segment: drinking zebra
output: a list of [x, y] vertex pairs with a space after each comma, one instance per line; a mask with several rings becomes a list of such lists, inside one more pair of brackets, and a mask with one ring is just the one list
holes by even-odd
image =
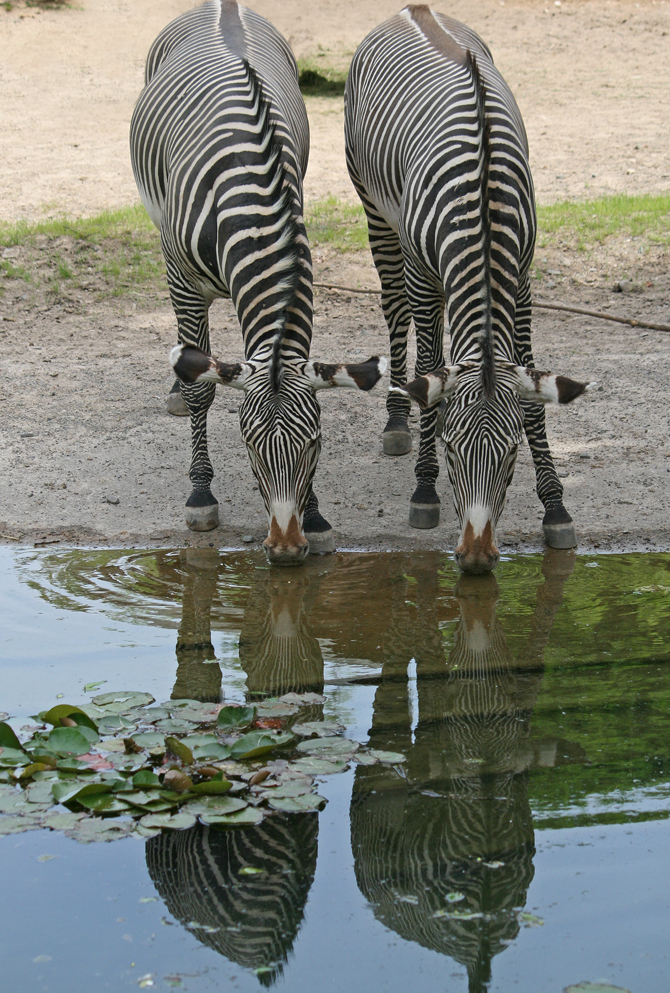
[[[328, 365], [309, 360], [312, 329], [312, 279], [311, 258], [302, 215], [302, 181], [308, 160], [309, 129], [295, 61], [286, 41], [264, 18], [230, 0], [211, 0], [183, 14], [162, 31], [148, 52], [146, 83], [131, 121], [131, 157], [138, 189], [150, 217], [159, 229], [180, 343], [170, 355], [192, 423], [192, 460], [189, 474], [193, 489], [186, 503], [186, 522], [194, 530], [208, 530], [218, 525], [218, 505], [209, 486], [214, 475], [207, 448], [206, 419], [218, 382], [244, 391], [239, 424], [270, 520], [265, 549], [270, 562], [292, 564], [303, 560], [309, 543], [324, 551], [334, 548], [330, 526], [320, 514], [311, 486], [320, 451], [320, 409], [314, 392], [324, 387], [347, 386], [370, 390], [384, 371], [385, 361], [376, 357], [357, 365]], [[210, 357], [208, 310], [214, 298], [231, 296], [244, 334], [244, 362], [222, 362]]]
[[[537, 491], [546, 511], [542, 525], [548, 545], [570, 548], [576, 544], [574, 525], [563, 505], [563, 491], [548, 447], [543, 403], [568, 403], [589, 386], [535, 370], [531, 347], [531, 298], [529, 271], [535, 240], [536, 221], [526, 133], [515, 99], [494, 66], [488, 48], [471, 29], [422, 5], [411, 5], [367, 35], [354, 55], [345, 90], [345, 130], [347, 165], [366, 212], [372, 253], [382, 284], [382, 304], [391, 337], [391, 391], [387, 401], [388, 421], [382, 437], [386, 454], [402, 455], [412, 448], [407, 421], [411, 397], [422, 407], [420, 447], [415, 469], [418, 484], [410, 502], [410, 525], [433, 528], [439, 521], [435, 427], [440, 400], [448, 398], [443, 434], [450, 477], [461, 533], [455, 559], [465, 572], [487, 572], [496, 564], [495, 530], [513, 474], [518, 446], [525, 428], [535, 464]], [[407, 333], [413, 317], [417, 341], [416, 379], [407, 386]], [[445, 303], [451, 340], [450, 365], [444, 365], [443, 342]]]

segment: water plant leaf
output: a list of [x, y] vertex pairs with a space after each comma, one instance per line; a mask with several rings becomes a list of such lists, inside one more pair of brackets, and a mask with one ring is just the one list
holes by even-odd
[[231, 750], [230, 746], [220, 744], [220, 743], [203, 745], [192, 748], [192, 753], [195, 760], [202, 760], [209, 759], [217, 761], [221, 761], [227, 758], [231, 755]]
[[407, 762], [406, 756], [398, 752], [375, 749], [370, 749], [369, 754], [384, 764], [398, 764]]
[[366, 766], [370, 766], [374, 765], [378, 763], [378, 759], [374, 756], [367, 752], [363, 752], [359, 751], [355, 756], [355, 763]]
[[102, 681], [92, 682], [85, 684], [83, 688], [84, 692], [91, 692], [97, 689], [101, 686], [107, 682], [107, 680], [100, 680]]
[[254, 721], [257, 712], [255, 707], [251, 706], [231, 706], [222, 707], [216, 718], [217, 727], [221, 729], [242, 729], [249, 726]]
[[193, 814], [181, 811], [175, 814], [161, 813], [150, 813], [141, 818], [140, 825], [145, 828], [166, 828], [172, 830], [184, 830], [192, 827], [196, 822], [196, 818]]
[[193, 754], [188, 746], [178, 739], [172, 736], [165, 737], [165, 747], [187, 765], [191, 765], [193, 762]]
[[179, 719], [167, 718], [156, 721], [156, 727], [166, 734], [174, 734], [192, 731], [197, 727], [196, 723], [190, 721]]
[[[0, 766], [7, 767], [15, 767], [23, 764], [30, 760], [27, 759], [25, 752], [19, 749], [5, 746], [5, 747], [0, 748]], [[88, 748], [88, 742], [86, 747]]]
[[59, 704], [44, 713], [43, 722], [57, 727], [62, 726], [61, 722], [63, 718], [71, 718], [79, 726], [87, 726], [97, 733], [97, 727], [94, 721], [80, 708], [72, 705], [64, 704]]
[[134, 829], [134, 823], [131, 819], [121, 820], [112, 818], [106, 819], [94, 817], [85, 817], [64, 833], [68, 836], [80, 843], [106, 842], [113, 841], [126, 836]]
[[236, 759], [249, 759], [269, 753], [276, 748], [294, 741], [293, 735], [289, 733], [272, 734], [268, 732], [258, 731], [248, 733], [234, 743], [231, 747], [231, 758]]
[[16, 815], [12, 816], [4, 816], [0, 818], [0, 836], [19, 833], [40, 828], [41, 825], [39, 821], [32, 820], [23, 816]]
[[231, 782], [221, 779], [213, 779], [192, 785], [191, 791], [197, 794], [214, 795], [221, 795], [227, 793], [231, 787]]
[[41, 824], [46, 828], [63, 831], [70, 829], [76, 825], [75, 824], [87, 815], [83, 812], [63, 812], [53, 811], [50, 813], [46, 814]]
[[22, 747], [17, 736], [9, 724], [2, 722], [0, 724], [0, 748], [8, 748], [22, 751]]
[[126, 802], [111, 794], [98, 794], [90, 796], [77, 796], [77, 802], [87, 809], [100, 814], [128, 812], [130, 808]]
[[310, 721], [312, 722], [299, 723], [292, 726], [291, 730], [293, 733], [303, 737], [308, 737], [312, 735], [317, 735], [320, 737], [329, 737], [337, 735], [345, 730], [345, 726], [335, 721]]
[[287, 812], [300, 812], [318, 810], [322, 808], [327, 802], [325, 798], [315, 793], [292, 797], [288, 797], [274, 796], [269, 799], [269, 806], [275, 810]]
[[156, 748], [158, 747], [165, 748], [166, 744], [164, 735], [157, 732], [138, 732], [130, 735], [130, 740], [142, 749]]
[[604, 983], [579, 982], [580, 983], [566, 987], [563, 993], [631, 993], [628, 989]]
[[50, 733], [48, 739], [49, 748], [60, 755], [79, 755], [87, 753], [90, 747], [90, 743], [88, 739], [81, 729], [68, 727], [55, 727]]
[[245, 827], [258, 825], [263, 819], [263, 813], [259, 810], [252, 807], [247, 807], [246, 809], [229, 815], [217, 815], [213, 814], [201, 815], [200, 819], [204, 823], [218, 829], [223, 828]]
[[50, 807], [54, 805], [54, 800], [52, 790], [52, 781], [45, 781], [31, 784], [27, 790], [27, 796], [28, 802], [33, 803], [46, 804]]
[[527, 927], [544, 926], [544, 920], [537, 916], [527, 912], [520, 912], [518, 915], [519, 920]]
[[155, 698], [149, 693], [133, 691], [118, 691], [98, 695], [92, 698], [92, 703], [99, 707], [103, 707], [110, 712], [115, 713], [123, 713], [134, 708], [148, 705], [155, 702]]
[[311, 793], [313, 785], [312, 780], [307, 780], [300, 781], [288, 782], [276, 787], [268, 788], [259, 794], [264, 799], [268, 799], [274, 797], [297, 797]]
[[335, 759], [331, 761], [324, 757], [306, 757], [291, 763], [291, 768], [298, 771], [311, 775], [317, 775], [339, 773], [344, 772], [347, 767], [346, 761]]
[[193, 783], [189, 776], [177, 769], [170, 769], [165, 774], [163, 781], [163, 785], [171, 791], [179, 794], [192, 791], [193, 789]]
[[214, 796], [200, 795], [189, 801], [187, 809], [191, 813], [198, 815], [206, 815], [210, 813], [223, 814], [230, 814], [245, 809], [248, 805], [244, 799], [227, 796]]
[[297, 750], [300, 752], [324, 754], [348, 754], [353, 755], [360, 747], [360, 743], [349, 739], [328, 737], [301, 741], [297, 746]]
[[152, 788], [153, 787], [159, 788], [162, 784], [158, 776], [150, 770], [147, 769], [143, 769], [133, 775], [132, 780], [132, 785], [136, 787]]
[[76, 781], [64, 781], [58, 780], [50, 784], [52, 794], [55, 800], [60, 803], [65, 804], [69, 803], [81, 796], [85, 796], [110, 793], [112, 790], [112, 784], [103, 782], [83, 784]]
[[446, 894], [446, 899], [448, 903], [456, 903], [461, 901], [465, 899], [465, 894], [461, 893], [457, 891], [452, 891]]

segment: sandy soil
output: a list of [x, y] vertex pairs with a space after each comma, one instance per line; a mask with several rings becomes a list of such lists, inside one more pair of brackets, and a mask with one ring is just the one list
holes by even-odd
[[[36, 542], [240, 544], [243, 534], [264, 538], [264, 514], [237, 426], [238, 395], [221, 390], [210, 417], [210, 440], [221, 529], [199, 537], [182, 528], [182, 504], [188, 493], [188, 422], [167, 416], [163, 399], [171, 384], [166, 353], [175, 340], [173, 316], [166, 302], [149, 311], [134, 310], [131, 303], [99, 304], [83, 290], [66, 306], [27, 296], [8, 282], [0, 304], [0, 533]], [[668, 189], [667, 118], [670, 66], [667, 57], [670, 3], [537, 3], [476, 0], [437, 6], [479, 29], [517, 95], [529, 132], [538, 200], [585, 198], [615, 191], [660, 192]], [[84, 215], [137, 201], [126, 149], [128, 122], [142, 79], [144, 54], [161, 25], [191, 4], [186, 0], [141, 0], [137, 3], [84, 0], [81, 9], [43, 11], [21, 6], [0, 13], [3, 154], [0, 158], [0, 219], [33, 219], [56, 214]], [[667, 498], [670, 468], [668, 359], [670, 336], [539, 310], [535, 318], [535, 355], [538, 366], [601, 382], [601, 390], [549, 415], [550, 438], [571, 510], [586, 545], [604, 548], [670, 548]], [[337, 530], [340, 547], [453, 547], [457, 528], [444, 467], [437, 485], [443, 500], [443, 521], [437, 530], [419, 533], [407, 525], [408, 500], [414, 486], [413, 455], [391, 460], [381, 454], [380, 434], [385, 420], [384, 390], [369, 396], [334, 390], [322, 398], [324, 447], [315, 484], [324, 512]], [[662, 253], [640, 255], [636, 243], [623, 240], [587, 259], [565, 250], [537, 251], [544, 298], [670, 324], [670, 278]], [[387, 0], [348, 2], [259, 0], [254, 7], [271, 18], [290, 40], [297, 55], [343, 65], [365, 32], [400, 6]], [[389, 350], [385, 328], [376, 298], [318, 292], [313, 357], [340, 360]], [[341, 100], [308, 99], [314, 142], [305, 196], [355, 198], [343, 165]], [[540, 547], [540, 514], [529, 452], [522, 452], [499, 532], [504, 547]], [[376, 276], [368, 255], [343, 258], [321, 248], [315, 252], [316, 279], [375, 288]], [[239, 332], [230, 304], [219, 302], [212, 313], [214, 352], [229, 358], [241, 354]], [[614, 282], [630, 278], [634, 293], [612, 293]]]

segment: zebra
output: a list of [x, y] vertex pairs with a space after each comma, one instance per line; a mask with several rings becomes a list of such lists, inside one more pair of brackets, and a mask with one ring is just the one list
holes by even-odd
[[[519, 444], [525, 429], [535, 465], [538, 495], [545, 508], [543, 531], [549, 546], [572, 547], [576, 544], [574, 524], [564, 506], [562, 488], [547, 444], [544, 403], [567, 403], [594, 386], [535, 370], [531, 346], [531, 295], [529, 275], [536, 230], [533, 184], [528, 163], [528, 143], [520, 112], [485, 43], [468, 27], [421, 4], [408, 6], [365, 37], [353, 57], [345, 88], [345, 133], [347, 168], [365, 209], [373, 258], [381, 281], [383, 308], [391, 340], [391, 388], [387, 401], [388, 420], [383, 435], [384, 453], [400, 456], [412, 448], [407, 421], [411, 398], [421, 406], [421, 434], [409, 523], [415, 527], [434, 527], [439, 523], [440, 501], [434, 486], [439, 472], [434, 439], [439, 402], [447, 400], [442, 433], [461, 534], [455, 557], [463, 572], [483, 573], [493, 569], [499, 558], [494, 535], [513, 473]], [[407, 333], [413, 317], [417, 343], [416, 379], [407, 385]], [[445, 365], [443, 342], [445, 304], [450, 335], [450, 365]]]
[[[336, 385], [370, 390], [384, 372], [385, 360], [375, 357], [355, 365], [332, 365], [309, 360], [313, 313], [311, 257], [302, 214], [302, 181], [308, 162], [309, 126], [298, 84], [297, 65], [286, 41], [266, 19], [230, 0], [211, 0], [181, 15], [161, 32], [148, 53], [144, 87], [135, 109], [130, 128], [131, 159], [140, 197], [160, 234], [170, 294], [177, 321], [179, 342], [170, 355], [191, 420], [192, 458], [189, 474], [193, 489], [186, 503], [186, 524], [194, 530], [208, 530], [218, 525], [218, 504], [210, 489], [213, 471], [208, 452], [206, 422], [217, 382], [245, 392], [239, 411], [240, 428], [269, 518], [268, 536], [263, 545], [270, 563], [299, 564], [309, 550], [333, 551], [334, 543], [330, 525], [321, 515], [311, 486], [320, 451], [320, 409], [315, 392]], [[208, 310], [216, 297], [232, 297], [243, 333], [245, 359], [241, 362], [222, 362], [210, 356]]]

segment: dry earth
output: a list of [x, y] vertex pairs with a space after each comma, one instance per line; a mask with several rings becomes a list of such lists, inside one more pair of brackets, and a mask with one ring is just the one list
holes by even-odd
[[[41, 292], [26, 294], [20, 284], [7, 279], [0, 303], [0, 533], [26, 541], [130, 545], [148, 541], [239, 545], [242, 534], [264, 537], [264, 515], [237, 426], [238, 395], [221, 390], [210, 416], [210, 444], [222, 527], [200, 537], [182, 529], [182, 505], [188, 493], [188, 422], [165, 414], [164, 397], [172, 382], [165, 357], [176, 336], [167, 300], [134, 308], [130, 301], [100, 304], [85, 290], [55, 305]], [[667, 144], [670, 3], [536, 3], [475, 0], [436, 6], [479, 29], [517, 95], [528, 129], [539, 202], [623, 192], [667, 192], [670, 169]], [[142, 81], [143, 59], [152, 38], [170, 17], [192, 5], [186, 0], [138, 0], [136, 4], [85, 0], [79, 9], [46, 10], [20, 5], [0, 13], [2, 154], [0, 158], [0, 220], [33, 220], [65, 213], [76, 217], [137, 202], [127, 151], [128, 121]], [[547, 311], [535, 312], [535, 355], [538, 366], [600, 382], [600, 389], [566, 409], [549, 411], [549, 433], [570, 508], [586, 546], [606, 548], [670, 548], [667, 502], [670, 467], [668, 363], [670, 336]], [[453, 547], [456, 525], [444, 468], [437, 485], [443, 501], [443, 521], [436, 531], [416, 532], [407, 525], [407, 504], [414, 485], [413, 458], [389, 459], [381, 454], [380, 434], [385, 418], [383, 388], [367, 396], [337, 390], [322, 396], [324, 449], [314, 486], [343, 547]], [[637, 243], [622, 239], [586, 257], [566, 249], [538, 250], [536, 261], [555, 286], [542, 290], [542, 298], [670, 324], [670, 276], [663, 252], [640, 253]], [[299, 56], [343, 66], [365, 32], [400, 6], [387, 0], [336, 3], [260, 0], [253, 6], [278, 24]], [[389, 350], [377, 298], [318, 291], [313, 356], [340, 360]], [[341, 99], [309, 98], [314, 143], [305, 196], [317, 200], [329, 193], [354, 200], [343, 162]], [[541, 515], [529, 453], [523, 449], [500, 528], [504, 547], [539, 547]], [[375, 288], [377, 278], [367, 255], [345, 257], [317, 248], [316, 280]], [[221, 302], [212, 309], [213, 351], [231, 357], [241, 354], [239, 330], [229, 304]], [[613, 294], [612, 284], [626, 276], [635, 292]], [[60, 249], [65, 259], [76, 247], [65, 239]]]

